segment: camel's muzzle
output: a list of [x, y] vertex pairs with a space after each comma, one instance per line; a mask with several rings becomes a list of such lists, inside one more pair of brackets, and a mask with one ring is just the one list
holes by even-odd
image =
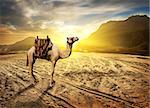
[[78, 39], [80, 38], [76, 37], [76, 41], [80, 40]]

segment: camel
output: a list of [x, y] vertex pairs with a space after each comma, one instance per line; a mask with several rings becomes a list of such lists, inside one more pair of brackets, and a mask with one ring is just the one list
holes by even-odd
[[[54, 85], [55, 81], [53, 79], [55, 68], [56, 64], [59, 59], [63, 59], [67, 58], [71, 55], [72, 51], [72, 47], [74, 42], [78, 41], [80, 39], [77, 37], [67, 37], [67, 43], [66, 50], [63, 50], [63, 51], [58, 48], [57, 45], [53, 44], [50, 42], [48, 46], [47, 47], [47, 48], [51, 47], [51, 50], [49, 50], [45, 58], [41, 58], [44, 59], [45, 59], [51, 62], [52, 64], [52, 71], [51, 75], [50, 73], [48, 73], [50, 76], [50, 82], [49, 86], [52, 87]], [[28, 50], [27, 55], [27, 66], [29, 66], [29, 70], [32, 78], [34, 79], [34, 83], [37, 83], [38, 81], [35, 77], [33, 73], [33, 66], [37, 58], [38, 58], [35, 53], [35, 46], [33, 46]]]

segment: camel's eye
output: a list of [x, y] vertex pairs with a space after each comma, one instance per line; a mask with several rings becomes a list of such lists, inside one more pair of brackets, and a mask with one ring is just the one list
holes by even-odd
[[74, 38], [71, 38], [72, 41], [74, 41]]

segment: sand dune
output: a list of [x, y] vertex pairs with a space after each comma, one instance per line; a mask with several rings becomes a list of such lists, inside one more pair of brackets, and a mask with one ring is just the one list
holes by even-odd
[[74, 53], [69, 58], [58, 61], [55, 73], [54, 78], [56, 82], [53, 88], [49, 88], [49, 80], [48, 73], [51, 73], [51, 63], [45, 60], [38, 59], [34, 66], [34, 73], [37, 78], [39, 82], [35, 84], [32, 83], [32, 80], [28, 71], [28, 67], [26, 67], [26, 54], [22, 54], [0, 55], [0, 102], [1, 100], [0, 107], [3, 108], [46, 108], [50, 107], [59, 108], [110, 108], [128, 108], [132, 107], [139, 108], [148, 108], [149, 92], [150, 68], [150, 57], [139, 56], [133, 55], [115, 54], [85, 53], [76, 53], [72, 52]]

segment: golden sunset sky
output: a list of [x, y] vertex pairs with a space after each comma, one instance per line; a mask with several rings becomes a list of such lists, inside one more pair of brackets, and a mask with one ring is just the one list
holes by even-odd
[[81, 40], [87, 37], [88, 36], [98, 28], [101, 24], [110, 20], [122, 20], [132, 15], [141, 14], [145, 14], [149, 16], [149, 4], [148, 0], [0, 0], [0, 44], [11, 44], [28, 37], [34, 37], [38, 36], [43, 38], [47, 35], [51, 36], [51, 40], [57, 43], [63, 43], [66, 41], [66, 37], [73, 36], [78, 36]]

